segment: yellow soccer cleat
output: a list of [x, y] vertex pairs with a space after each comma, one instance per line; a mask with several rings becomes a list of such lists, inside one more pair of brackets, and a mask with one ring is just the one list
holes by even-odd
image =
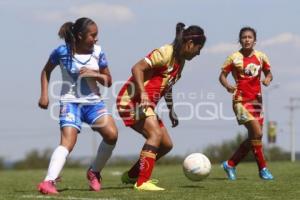
[[135, 184], [136, 180], [137, 182], [137, 177], [135, 178], [130, 178], [128, 175], [128, 171], [126, 171], [122, 174], [121, 178], [121, 182], [124, 184]]
[[135, 183], [134, 188], [135, 190], [144, 191], [162, 191], [166, 189], [159, 187], [155, 185], [158, 181], [156, 180], [148, 180], [148, 181], [143, 183], [142, 185], [138, 186], [137, 187], [137, 183]]

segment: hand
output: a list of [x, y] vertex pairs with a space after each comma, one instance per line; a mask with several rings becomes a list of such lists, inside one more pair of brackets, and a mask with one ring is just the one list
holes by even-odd
[[43, 109], [47, 109], [48, 107], [49, 101], [48, 96], [43, 97], [42, 95], [39, 100], [39, 104], [38, 102], [40, 108]]
[[148, 94], [145, 92], [141, 92], [140, 97], [141, 101], [140, 102], [140, 106], [146, 109], [151, 105], [151, 103], [149, 99]]
[[171, 109], [169, 113], [169, 117], [171, 121], [172, 125], [173, 128], [177, 126], [179, 123], [178, 117], [177, 116], [173, 109]]
[[83, 77], [96, 77], [100, 74], [96, 71], [91, 69], [89, 69], [86, 67], [82, 67], [79, 72], [80, 76]]
[[236, 87], [231, 85], [228, 85], [226, 88], [226, 90], [230, 93], [234, 93], [236, 89]]
[[269, 78], [265, 78], [262, 82], [263, 85], [266, 86], [266, 87], [270, 85], [271, 81], [271, 79]]

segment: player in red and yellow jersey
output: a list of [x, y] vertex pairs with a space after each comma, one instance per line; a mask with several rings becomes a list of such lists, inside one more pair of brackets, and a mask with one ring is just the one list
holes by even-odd
[[131, 169], [123, 174], [122, 178], [122, 182], [127, 183], [135, 183], [134, 188], [138, 190], [165, 190], [157, 186], [150, 178], [156, 160], [167, 154], [171, 149], [173, 144], [167, 130], [155, 112], [155, 108], [161, 97], [165, 98], [168, 107], [170, 111], [170, 117], [173, 127], [178, 126], [178, 119], [173, 109], [172, 86], [178, 81], [181, 76], [184, 65], [186, 60], [190, 60], [199, 54], [206, 40], [203, 29], [198, 26], [191, 26], [185, 29], [183, 23], [178, 23], [176, 27], [176, 37], [173, 43], [166, 45], [154, 50], [143, 59], [134, 65], [132, 69], [132, 76], [120, 90], [117, 100], [117, 106], [119, 113], [125, 124], [142, 135], [146, 140], [141, 152], [139, 159]]
[[[256, 31], [250, 27], [245, 27], [240, 30], [239, 41], [242, 47], [239, 51], [234, 53], [228, 57], [223, 66], [219, 79], [222, 85], [226, 88], [228, 92], [233, 93], [233, 108], [239, 124], [243, 124], [248, 130], [248, 137], [240, 146], [231, 158], [223, 163], [223, 167], [227, 175], [230, 180], [236, 180], [236, 175], [235, 168], [240, 161], [246, 156], [251, 149], [254, 155], [258, 165], [260, 177], [265, 180], [272, 180], [273, 176], [266, 167], [262, 146], [262, 131], [263, 119], [262, 106], [261, 81], [261, 73], [263, 73], [266, 78], [262, 81], [263, 85], [268, 86], [272, 80], [272, 74], [270, 70], [270, 65], [267, 56], [262, 52], [254, 50], [254, 48], [256, 41]], [[231, 72], [237, 86], [230, 85], [227, 80], [227, 75]]]

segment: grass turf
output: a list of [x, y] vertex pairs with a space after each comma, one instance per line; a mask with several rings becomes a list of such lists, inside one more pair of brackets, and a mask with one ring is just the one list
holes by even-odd
[[273, 181], [263, 181], [258, 177], [257, 168], [255, 163], [243, 163], [239, 165], [237, 169], [238, 179], [235, 181], [228, 181], [225, 176], [224, 172], [219, 165], [213, 165], [211, 173], [209, 177], [203, 181], [199, 182], [194, 182], [190, 181], [184, 176], [180, 165], [164, 165], [156, 167], [152, 177], [160, 180], [159, 186], [166, 188], [166, 191], [154, 192], [142, 192], [133, 190], [131, 185], [124, 185], [120, 183], [120, 177], [122, 172], [130, 167], [106, 167], [102, 174], [103, 178], [103, 184], [101, 192], [92, 192], [88, 190], [87, 182], [85, 176], [86, 169], [64, 169], [62, 175], [62, 182], [58, 184], [59, 195], [53, 196], [44, 196], [38, 193], [36, 187], [45, 175], [46, 170], [12, 170], [0, 171], [0, 199], [10, 200], [19, 199], [46, 199], [97, 200], [132, 200], [153, 199], [157, 200], [192, 199], [190, 200], [203, 199], [207, 200], [214, 199], [230, 200], [247, 199], [268, 199], [300, 199], [300, 163], [280, 162], [269, 163], [270, 169], [276, 179]]

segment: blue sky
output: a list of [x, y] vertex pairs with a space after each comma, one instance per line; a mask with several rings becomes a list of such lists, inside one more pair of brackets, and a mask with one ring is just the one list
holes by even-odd
[[[94, 1], [88, 0], [43, 1], [33, 0], [22, 1], [10, 0], [0, 0], [1, 14], [0, 22], [2, 26], [0, 41], [1, 45], [0, 50], [2, 61], [2, 75], [0, 80], [1, 102], [0, 106], [2, 114], [0, 118], [0, 156], [8, 160], [20, 159], [28, 152], [33, 149], [55, 148], [60, 139], [58, 122], [52, 119], [50, 110], [45, 111], [38, 108], [37, 104], [40, 93], [40, 73], [51, 51], [64, 41], [59, 40], [57, 34], [59, 28], [65, 21], [72, 21], [84, 16], [92, 18], [100, 28], [99, 43], [107, 54], [110, 69], [115, 82], [128, 80], [130, 73], [131, 66], [153, 49], [170, 42], [174, 39], [176, 22], [184, 22], [187, 26], [194, 24], [199, 25], [204, 28], [208, 40], [200, 56], [186, 63], [182, 79], [174, 86], [174, 93], [179, 94], [173, 98], [177, 104], [177, 115], [182, 118], [178, 128], [171, 129], [168, 117], [165, 113], [161, 116], [169, 130], [174, 143], [174, 148], [171, 153], [184, 155], [189, 152], [200, 151], [210, 144], [220, 143], [224, 140], [234, 138], [239, 131], [244, 132], [244, 128], [238, 125], [234, 119], [230, 120], [221, 119], [221, 115], [233, 118], [233, 112], [231, 108], [231, 96], [218, 84], [218, 76], [222, 65], [227, 55], [238, 49], [238, 33], [241, 27], [248, 25], [253, 27], [257, 30], [258, 38], [256, 49], [264, 51], [270, 59], [274, 76], [274, 84], [280, 84], [279, 88], [269, 90], [268, 97], [269, 118], [278, 122], [278, 145], [286, 150], [290, 150], [290, 139], [288, 123], [289, 119], [289, 112], [285, 107], [289, 102], [289, 97], [300, 97], [300, 56], [300, 27], [298, 22], [300, 2], [295, 0], [254, 0], [250, 1], [230, 0], [225, 1], [211, 0], [187, 0], [183, 1], [163, 0]], [[121, 121], [117, 120], [119, 131], [119, 139], [114, 155], [138, 154], [143, 143], [143, 138], [124, 126]], [[72, 156], [91, 156], [101, 138], [88, 128], [84, 128], [80, 136]], [[296, 110], [294, 120], [297, 136], [297, 151], [300, 151], [300, 110]], [[121, 85], [116, 84], [113, 88], [109, 89], [107, 104], [109, 108], [113, 109], [115, 100], [112, 94], [117, 92]], [[52, 81], [60, 80], [60, 71], [58, 67], [52, 74]], [[51, 98], [51, 104], [56, 103], [57, 99]], [[53, 115], [57, 115], [57, 109], [53, 109]], [[192, 112], [194, 117], [187, 120]]]

